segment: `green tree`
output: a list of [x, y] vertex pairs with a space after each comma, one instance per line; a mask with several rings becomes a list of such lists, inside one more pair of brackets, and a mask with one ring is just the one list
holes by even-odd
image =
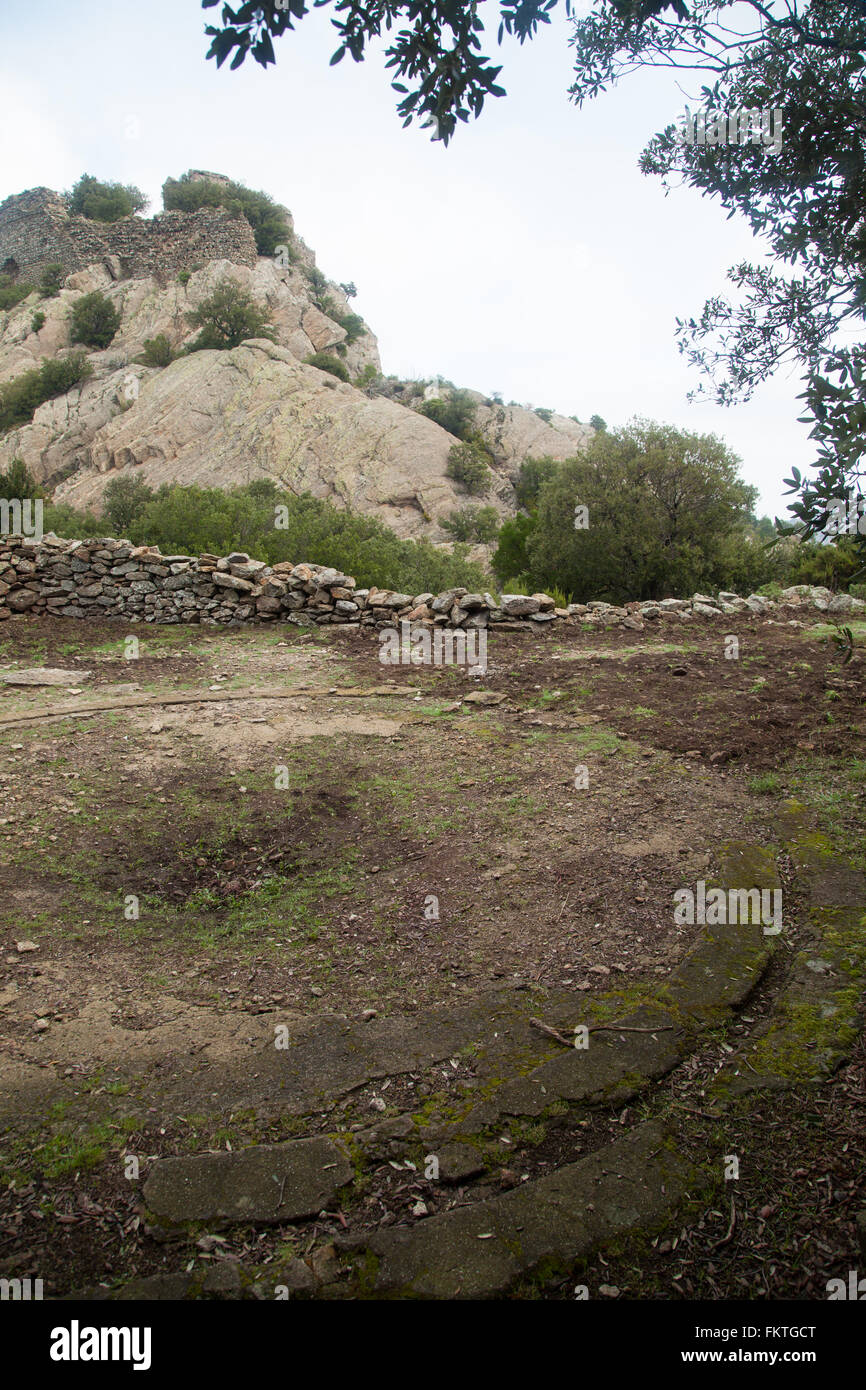
[[273, 339], [275, 331], [268, 326], [270, 317], [268, 311], [254, 300], [251, 294], [234, 281], [227, 277], [217, 285], [212, 294], [195, 309], [187, 314], [190, 325], [201, 330], [188, 350], [217, 349], [228, 349], [236, 347], [245, 340], [265, 337]]
[[10, 461], [9, 467], [5, 471], [0, 471], [0, 499], [6, 500], [33, 498], [43, 495], [23, 461], [19, 457]]
[[153, 499], [153, 491], [144, 481], [133, 474], [123, 473], [111, 480], [104, 490], [102, 499], [103, 513], [111, 528], [111, 533], [118, 536], [124, 536], [128, 534], [132, 526], [144, 512], [148, 504]]
[[518, 506], [530, 511], [535, 507], [541, 486], [555, 475], [558, 465], [550, 456], [543, 456], [539, 458], [525, 458], [521, 465], [515, 487], [515, 493]]
[[101, 291], [94, 291], [83, 296], [74, 303], [71, 312], [71, 339], [73, 343], [81, 343], [94, 348], [103, 349], [109, 346], [116, 334], [121, 322], [121, 313]]
[[70, 211], [89, 219], [108, 223], [132, 216], [146, 209], [148, 200], [137, 187], [113, 182], [102, 182], [85, 173], [77, 182], [68, 196]]
[[500, 529], [497, 548], [492, 557], [492, 566], [500, 582], [505, 582], [529, 571], [530, 562], [527, 547], [529, 539], [537, 525], [537, 516], [533, 513], [520, 513], [515, 517], [506, 521]]
[[746, 525], [757, 493], [738, 478], [738, 459], [715, 436], [701, 436], [639, 419], [620, 431], [597, 433], [583, 455], [566, 462], [539, 492], [536, 524], [527, 538], [527, 553], [534, 582], [573, 592], [579, 601], [644, 599], [690, 592], [720, 575], [726, 538]]

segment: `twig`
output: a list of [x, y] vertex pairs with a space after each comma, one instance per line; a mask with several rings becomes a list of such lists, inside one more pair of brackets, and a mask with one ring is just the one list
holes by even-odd
[[736, 1221], [736, 1214], [734, 1198], [732, 1196], [731, 1201], [731, 1216], [729, 1226], [726, 1235], [715, 1243], [710, 1248], [712, 1252], [725, 1246], [731, 1241], [735, 1227]]
[[[587, 1032], [602, 1031], [614, 1031], [653, 1034], [660, 1031], [668, 1031], [674, 1029], [676, 1025], [663, 1025], [648, 1028], [627, 1026], [614, 1023], [612, 1024], [596, 1024], [587, 1026]], [[531, 1025], [565, 1046], [570, 1048], [574, 1046], [573, 1040], [569, 1039], [556, 1029], [546, 1024], [542, 1020], [533, 1017], [529, 1020]]]
[[565, 1046], [571, 1048], [573, 1047], [573, 1042], [567, 1038], [554, 1028], [546, 1024], [538, 1018], [532, 1017], [529, 1021], [531, 1025], [543, 1033]]

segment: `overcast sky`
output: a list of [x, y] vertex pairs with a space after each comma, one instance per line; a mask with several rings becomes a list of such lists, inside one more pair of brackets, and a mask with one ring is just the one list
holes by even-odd
[[336, 44], [327, 9], [314, 12], [276, 45], [277, 65], [265, 72], [250, 59], [235, 73], [206, 62], [205, 13], [196, 1], [32, 0], [0, 14], [0, 198], [40, 184], [66, 190], [82, 172], [141, 186], [159, 212], [161, 182], [192, 167], [218, 171], [265, 191], [287, 206], [326, 275], [358, 285], [356, 307], [378, 336], [384, 371], [406, 376], [442, 374], [456, 383], [587, 419], [596, 412], [614, 426], [640, 415], [724, 438], [743, 461], [743, 476], [761, 489], [760, 510], [783, 515], [782, 477], [814, 456], [803, 425], [797, 425], [799, 378], [781, 373], [747, 405], [725, 410], [686, 399], [699, 380], [675, 346], [674, 317], [698, 313], [707, 297], [722, 291], [727, 267], [762, 250], [740, 218], [728, 221], [718, 204], [683, 188], [665, 197], [659, 181], [640, 175], [636, 159], [651, 136], [680, 114], [699, 82], [669, 73], [638, 74], [580, 111], [567, 99], [572, 63], [564, 15], [527, 46], [507, 45], [501, 81], [509, 91], [444, 148], [415, 126], [403, 130], [380, 56], [327, 66]]

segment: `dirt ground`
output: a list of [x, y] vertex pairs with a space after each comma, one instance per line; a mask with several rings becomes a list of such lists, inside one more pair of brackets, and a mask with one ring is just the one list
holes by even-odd
[[[188, 1151], [234, 1134], [287, 1137], [271, 1114], [237, 1118], [229, 1086], [198, 1097], [197, 1119], [166, 1112], [165, 1080], [192, 1057], [227, 1075], [282, 1019], [399, 1017], [495, 991], [629, 989], [664, 979], [693, 943], [697, 928], [673, 924], [675, 889], [713, 876], [726, 840], [773, 845], [773, 813], [781, 797], [796, 796], [851, 863], [865, 869], [866, 735], [862, 650], [844, 667], [826, 627], [781, 609], [773, 621], [731, 616], [724, 631], [701, 622], [664, 622], [641, 632], [558, 626], [553, 633], [492, 633], [484, 678], [451, 668], [381, 666], [375, 635], [277, 625], [225, 630], [18, 618], [0, 627], [0, 1089], [0, 1271], [26, 1272], [50, 1246], [57, 1289], [162, 1269], [166, 1254], [149, 1236], [113, 1160], [132, 1142], [141, 1154]], [[708, 1265], [695, 1229], [678, 1254], [681, 1296], [742, 1297], [759, 1264], [725, 1270], [726, 1245]], [[862, 1053], [816, 1101], [862, 1149]], [[811, 1197], [793, 1212], [777, 1263], [790, 1269], [789, 1296], [803, 1296], [793, 1253], [820, 1223], [826, 1240], [833, 1223]], [[367, 1196], [364, 1220], [383, 1220], [420, 1189], [393, 1171]], [[76, 672], [72, 687], [18, 686], [4, 679], [35, 666]], [[605, 1281], [652, 1298], [653, 1270], [635, 1273], [625, 1257]], [[773, 1124], [784, 1124], [784, 1108], [768, 1100], [767, 1172], [787, 1161]], [[780, 1205], [755, 1197], [755, 1240]], [[524, 1163], [554, 1163], [559, 1138], [533, 1154]], [[724, 1210], [706, 1228], [709, 1245], [728, 1227]], [[739, 635], [739, 658], [725, 657], [725, 634]], [[137, 659], [124, 655], [129, 632], [140, 640]], [[845, 1190], [849, 1163], [826, 1196]], [[258, 1249], [274, 1234], [244, 1236]]]

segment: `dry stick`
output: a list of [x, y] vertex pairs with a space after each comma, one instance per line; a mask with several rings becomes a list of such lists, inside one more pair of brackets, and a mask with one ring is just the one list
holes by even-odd
[[104, 702], [90, 702], [60, 707], [56, 706], [29, 714], [22, 714], [0, 719], [0, 727], [8, 727], [55, 718], [75, 717], [82, 714], [115, 710], [243, 700], [284, 699], [337, 696], [355, 698], [414, 696], [421, 692], [416, 688], [385, 687], [363, 688], [328, 688], [297, 687], [290, 689], [268, 689], [243, 692], [222, 691], [180, 695], [136, 697], [124, 697]]
[[731, 1201], [731, 1216], [729, 1226], [726, 1235], [711, 1246], [709, 1250], [714, 1251], [723, 1247], [729, 1243], [732, 1238], [736, 1222], [736, 1214], [734, 1198], [732, 1196]]
[[[660, 1031], [668, 1031], [674, 1029], [677, 1025], [660, 1025], [656, 1027], [635, 1027], [615, 1023], [611, 1024], [596, 1024], [587, 1026], [587, 1032], [602, 1031], [613, 1031], [654, 1034]], [[529, 1021], [532, 1026], [569, 1048], [574, 1046], [573, 1040], [567, 1038], [557, 1030], [539, 1019], [532, 1016]]]

